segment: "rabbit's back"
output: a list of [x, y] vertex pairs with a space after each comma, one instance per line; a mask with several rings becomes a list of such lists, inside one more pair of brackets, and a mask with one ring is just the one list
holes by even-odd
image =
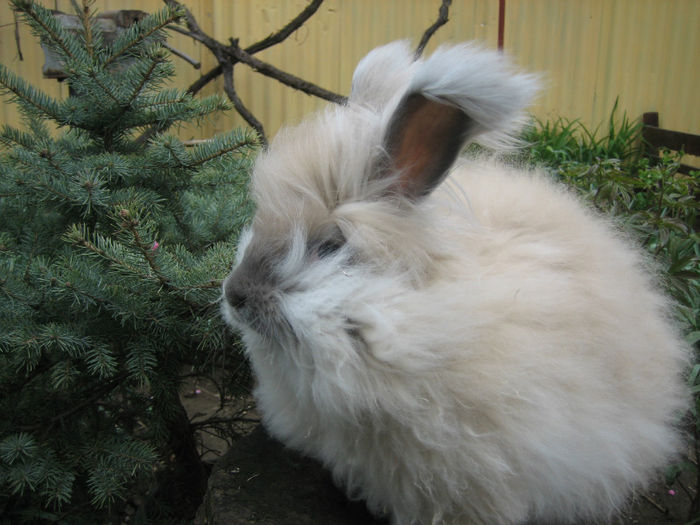
[[[611, 226], [580, 204], [575, 197], [542, 176], [488, 164], [459, 165], [451, 175], [450, 197], [435, 195], [442, 202], [464, 195], [460, 204], [448, 206], [443, 213], [460, 255], [445, 263], [462, 267], [461, 285], [446, 284], [453, 294], [461, 295], [471, 307], [464, 315], [474, 331], [463, 347], [463, 359], [449, 374], [451, 380], [460, 377], [464, 382], [453, 387], [462, 407], [479, 406], [484, 436], [497, 436], [504, 463], [514, 470], [507, 491], [523, 494], [535, 516], [566, 520], [579, 515], [604, 515], [622, 504], [631, 486], [644, 481], [655, 469], [662, 468], [678, 445], [676, 424], [687, 401], [682, 377], [688, 350], [669, 321], [667, 301], [652, 286], [643, 256]], [[471, 407], [463, 410], [465, 419], [479, 419]], [[459, 206], [465, 206], [468, 212], [461, 215]]]

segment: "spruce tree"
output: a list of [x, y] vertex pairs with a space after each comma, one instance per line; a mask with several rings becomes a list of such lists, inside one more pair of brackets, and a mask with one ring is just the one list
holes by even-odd
[[[0, 65], [0, 93], [21, 108], [22, 126], [4, 126], [0, 132], [0, 516], [10, 522], [50, 521], [100, 523], [115, 519], [129, 501], [139, 519], [191, 512], [206, 480], [178, 394], [182, 371], [216, 355], [236, 355], [219, 317], [220, 281], [230, 266], [238, 232], [250, 213], [246, 195], [246, 177], [258, 139], [250, 132], [234, 131], [190, 147], [163, 130], [227, 109], [228, 103], [218, 96], [198, 99], [181, 90], [163, 87], [174, 73], [163, 43], [168, 25], [176, 23], [183, 13], [169, 6], [136, 23], [106, 46], [89, 0], [75, 6], [82, 25], [78, 33], [65, 31], [47, 9], [27, 0], [11, 0], [16, 10], [41, 41], [56, 52], [64, 63], [72, 96], [64, 100], [53, 99]], [[160, 496], [175, 489], [176, 502]], [[187, 479], [195, 486], [175, 487], [181, 479]], [[138, 140], [147, 129], [151, 140]]]

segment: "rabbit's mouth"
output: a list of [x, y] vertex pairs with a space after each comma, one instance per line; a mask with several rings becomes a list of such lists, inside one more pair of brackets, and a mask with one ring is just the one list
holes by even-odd
[[226, 319], [233, 325], [239, 328], [247, 327], [267, 338], [274, 338], [280, 328], [287, 324], [279, 308], [279, 298], [275, 288], [236, 272], [232, 272], [225, 280], [223, 284], [223, 309]]
[[275, 297], [275, 292], [268, 290], [259, 290], [248, 294], [244, 298], [232, 296], [228, 294], [224, 295], [225, 308], [228, 312], [227, 320], [241, 328], [248, 328], [264, 338], [270, 340], [280, 340], [294, 334], [289, 322], [282, 312], [279, 306], [279, 298]]

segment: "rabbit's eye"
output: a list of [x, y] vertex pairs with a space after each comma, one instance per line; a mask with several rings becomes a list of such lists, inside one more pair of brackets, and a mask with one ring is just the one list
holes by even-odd
[[323, 242], [319, 244], [316, 250], [317, 257], [323, 258], [331, 255], [337, 252], [344, 244], [343, 240], [335, 239], [331, 239]]

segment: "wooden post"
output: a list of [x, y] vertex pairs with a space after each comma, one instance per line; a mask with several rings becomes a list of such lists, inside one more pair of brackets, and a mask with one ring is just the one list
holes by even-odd
[[504, 43], [505, 13], [505, 0], [499, 0], [498, 25], [498, 49], [501, 53], [503, 51]]

